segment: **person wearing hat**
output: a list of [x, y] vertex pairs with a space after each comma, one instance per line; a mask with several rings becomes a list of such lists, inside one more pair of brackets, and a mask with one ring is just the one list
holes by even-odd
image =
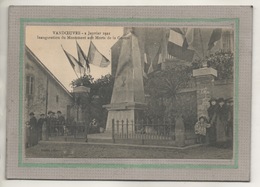
[[207, 130], [207, 136], [206, 138], [208, 143], [210, 144], [214, 144], [216, 141], [216, 120], [217, 122], [216, 114], [218, 105], [217, 104], [217, 100], [214, 98], [212, 98], [209, 100], [210, 106], [207, 111], [208, 113], [208, 115], [210, 126]]
[[48, 129], [46, 129], [48, 133], [47, 135], [47, 139], [51, 136], [52, 136], [54, 132], [55, 120], [55, 116], [54, 118], [55, 113], [51, 111], [48, 111], [47, 115], [48, 113], [48, 115], [46, 119], [46, 128]]
[[230, 142], [232, 145], [233, 137], [233, 98], [230, 98], [226, 100], [227, 109], [228, 113], [227, 122], [227, 136], [229, 140], [229, 144]]
[[218, 101], [217, 115], [216, 132], [216, 141], [224, 145], [223, 143], [226, 143], [227, 138], [226, 137], [226, 129], [227, 125], [228, 111], [226, 106], [225, 101], [223, 98], [219, 98]]
[[30, 118], [29, 123], [30, 134], [29, 141], [29, 147], [38, 144], [37, 132], [36, 128], [37, 130], [37, 119], [35, 117], [33, 112], [32, 111], [29, 115]]
[[41, 113], [43, 114], [40, 114], [40, 118], [38, 120], [37, 125], [38, 139], [38, 140], [42, 140], [42, 131], [43, 125], [46, 120], [45, 118], [45, 114]]
[[65, 127], [65, 120], [64, 115], [63, 117], [61, 111], [57, 111], [57, 118], [58, 132], [60, 135], [64, 135], [64, 131], [63, 130]]

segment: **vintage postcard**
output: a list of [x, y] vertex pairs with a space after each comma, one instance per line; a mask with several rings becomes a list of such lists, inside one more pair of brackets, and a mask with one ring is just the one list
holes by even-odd
[[8, 91], [7, 106], [7, 150], [6, 177], [10, 179], [56, 179], [115, 180], [170, 180], [249, 181], [250, 164], [250, 143], [251, 75], [252, 27], [252, 7], [33, 7], [17, 7], [9, 7]]

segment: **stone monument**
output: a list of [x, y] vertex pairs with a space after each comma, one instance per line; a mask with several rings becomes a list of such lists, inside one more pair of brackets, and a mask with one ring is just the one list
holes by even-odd
[[108, 111], [108, 116], [106, 126], [106, 132], [112, 132], [112, 119], [117, 120], [131, 121], [135, 121], [142, 112], [146, 106], [145, 101], [143, 81], [143, 74], [141, 61], [141, 57], [139, 45], [137, 37], [131, 31], [120, 39], [122, 43], [118, 60], [118, 63], [116, 71], [115, 80], [112, 96], [110, 104], [104, 106]]

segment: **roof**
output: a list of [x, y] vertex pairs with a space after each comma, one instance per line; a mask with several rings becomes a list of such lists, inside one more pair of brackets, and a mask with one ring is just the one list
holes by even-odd
[[26, 55], [30, 55], [34, 60], [34, 62], [36, 62], [45, 72], [47, 74], [63, 89], [70, 97], [72, 97], [71, 93], [67, 90], [63, 84], [54, 76], [51, 72], [38, 58], [29, 48], [29, 47], [25, 45], [25, 51]]

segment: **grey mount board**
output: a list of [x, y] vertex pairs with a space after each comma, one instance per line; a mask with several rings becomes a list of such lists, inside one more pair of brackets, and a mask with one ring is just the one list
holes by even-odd
[[[55, 179], [68, 180], [72, 179], [85, 180], [155, 180], [246, 181], [250, 181], [250, 149], [251, 109], [251, 75], [252, 55], [252, 18], [253, 8], [249, 6], [188, 6], [120, 7], [94, 6], [90, 7], [64, 6], [10, 6], [9, 12], [7, 99], [7, 138], [6, 175], [7, 179]], [[66, 96], [69, 101], [72, 96], [59, 74], [59, 68], [52, 70], [46, 61], [48, 55], [59, 54], [54, 47], [55, 43], [51, 44], [55, 39], [46, 40], [50, 51], [43, 56], [39, 53], [44, 47], [32, 42], [37, 36], [33, 27], [38, 27], [39, 33], [43, 33], [46, 27], [46, 32], [51, 28], [65, 28], [70, 30], [84, 28], [93, 29], [97, 28], [104, 31], [104, 25], [112, 33], [117, 33], [114, 28], [121, 28], [122, 32], [132, 32], [130, 28], [159, 28], [171, 30], [175, 28], [201, 28], [201, 35], [206, 29], [214, 28], [231, 29], [233, 33], [233, 45], [232, 49], [234, 61], [232, 86], [227, 89], [229, 93], [220, 92], [214, 87], [201, 87], [204, 83], [201, 78], [210, 75], [208, 80], [214, 80], [216, 72], [210, 68], [193, 70], [194, 77], [199, 84], [195, 90], [189, 90], [206, 97], [201, 101], [203, 106], [196, 108], [198, 114], [204, 114], [206, 110], [204, 104], [209, 101], [209, 97], [217, 97], [222, 94], [225, 99], [232, 93], [234, 105], [234, 117], [232, 147], [225, 150], [218, 147], [210, 147], [206, 145], [198, 145], [181, 146], [176, 142], [169, 145], [146, 145], [147, 139], [143, 146], [133, 141], [129, 144], [100, 141], [101, 143], [91, 142], [91, 133], [87, 142], [52, 141], [55, 137], [51, 137], [50, 141], [40, 141], [37, 145], [27, 148], [25, 144], [26, 138], [26, 128], [25, 121], [31, 111], [27, 107], [27, 91], [33, 92], [34, 86], [27, 90], [28, 82], [33, 83], [32, 79], [26, 81], [28, 67], [24, 64], [28, 61], [37, 63], [44, 75], [49, 76], [48, 86], [57, 85], [53, 87]], [[132, 102], [116, 106], [111, 103], [112, 112], [119, 111], [114, 117], [123, 116], [134, 119], [138, 116], [136, 111], [142, 110], [145, 105], [138, 103]], [[122, 150], [127, 156], [118, 155], [109, 157], [107, 153], [88, 156], [77, 155], [77, 150], [71, 151], [72, 147], [78, 147], [88, 150], [90, 146], [97, 150], [101, 147], [105, 150]], [[139, 47], [142, 54], [138, 62], [144, 67], [144, 54], [141, 39], [143, 35], [139, 33]], [[150, 62], [150, 73], [154, 62], [159, 63], [157, 53], [149, 56], [147, 57]], [[223, 153], [215, 154], [211, 157], [204, 156], [212, 149], [221, 149]], [[70, 39], [76, 49], [75, 39], [86, 53], [86, 46], [83, 47], [82, 38]], [[101, 139], [112, 138], [110, 128], [102, 137], [96, 136]], [[60, 102], [60, 97], [55, 96], [54, 100], [49, 102], [47, 106]], [[122, 88], [130, 77], [125, 78], [119, 76]], [[178, 156], [177, 152], [190, 153], [190, 157]], [[112, 57], [110, 53], [100, 50], [104, 57]], [[144, 149], [158, 155], [159, 159], [151, 154], [144, 154]], [[147, 127], [144, 132], [148, 135], [153, 131]], [[105, 46], [93, 41], [99, 49]], [[133, 68], [131, 72], [135, 72], [135, 68], [141, 65], [123, 68]], [[45, 37], [53, 37], [54, 33], [50, 32]], [[134, 157], [131, 151], [136, 152], [140, 156]], [[138, 69], [139, 75], [138, 81], [143, 80]], [[181, 138], [176, 130], [175, 138]], [[136, 47], [134, 58], [138, 58]], [[185, 60], [174, 60], [185, 64]], [[122, 57], [120, 63], [128, 59]], [[232, 156], [225, 158], [226, 153]], [[30, 31], [35, 35], [27, 35]], [[62, 114], [66, 111], [62, 106]], [[40, 111], [34, 111], [38, 116]], [[139, 137], [145, 137], [141, 132]], [[173, 154], [167, 155], [166, 151]], [[39, 44], [43, 40], [39, 38]], [[74, 50], [74, 56], [78, 55]], [[129, 92], [139, 93], [133, 90]], [[200, 99], [196, 103], [200, 105]], [[127, 106], [130, 112], [126, 112]], [[200, 153], [194, 153], [199, 149]], [[61, 37], [60, 43], [64, 42]], [[149, 41], [155, 39], [150, 37]], [[35, 73], [33, 68], [31, 74]], [[51, 155], [52, 151], [56, 156]], [[204, 45], [204, 50], [208, 47]], [[107, 46], [112, 47], [111, 43]], [[132, 89], [136, 88], [128, 86]]]

